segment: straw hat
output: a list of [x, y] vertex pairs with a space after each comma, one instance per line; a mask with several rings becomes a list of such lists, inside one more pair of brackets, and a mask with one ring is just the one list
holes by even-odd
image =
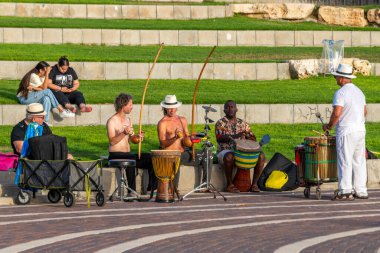
[[177, 108], [181, 106], [183, 102], [177, 101], [177, 99], [175, 95], [166, 95], [165, 100], [161, 102], [161, 107], [169, 109], [172, 108]]
[[38, 103], [32, 103], [28, 105], [26, 111], [29, 116], [45, 116], [46, 114], [45, 110], [44, 109], [42, 104]]
[[357, 77], [355, 75], [351, 75], [353, 74], [353, 70], [352, 66], [351, 66], [347, 64], [339, 64], [339, 65], [336, 71], [331, 73], [332, 75], [337, 76], [346, 77], [344, 78], [353, 79]]

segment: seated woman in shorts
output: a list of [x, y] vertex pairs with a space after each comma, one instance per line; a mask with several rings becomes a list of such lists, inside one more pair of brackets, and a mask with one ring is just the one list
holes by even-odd
[[59, 103], [67, 109], [74, 113], [76, 112], [76, 108], [73, 104], [77, 105], [81, 112], [92, 112], [92, 107], [86, 105], [84, 97], [82, 93], [78, 89], [80, 85], [77, 74], [73, 68], [69, 67], [69, 61], [66, 56], [62, 56], [58, 61], [58, 63], [52, 69], [49, 75], [49, 87], [53, 92]]
[[44, 109], [47, 113], [44, 120], [48, 123], [49, 119], [50, 110], [53, 108], [57, 108], [62, 118], [76, 116], [71, 112], [66, 110], [60, 105], [50, 89], [48, 89], [48, 76], [50, 72], [51, 68], [49, 64], [44, 61], [40, 61], [35, 67], [25, 74], [20, 83], [17, 93], [17, 97], [20, 103], [23, 104], [28, 105], [32, 103], [39, 103], [43, 105]]

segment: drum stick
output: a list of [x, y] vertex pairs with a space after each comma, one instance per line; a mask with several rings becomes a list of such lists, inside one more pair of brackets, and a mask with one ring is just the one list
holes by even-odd
[[318, 134], [322, 136], [324, 136], [326, 135], [321, 132], [314, 130], [312, 130], [313, 132]]
[[[318, 112], [315, 114], [317, 118], [321, 121], [322, 125], [324, 125], [324, 123], [320, 113]], [[325, 131], [325, 134], [323, 135], [329, 136], [329, 131]]]
[[[193, 95], [192, 108], [192, 112], [191, 131], [191, 137], [194, 133], [194, 115], [195, 110], [196, 96], [198, 89], [199, 84], [205, 68], [208, 62], [216, 47], [215, 45], [211, 50], [207, 58], [206, 59], [199, 75], [197, 81], [194, 91]], [[192, 149], [192, 156], [193, 162], [195, 159], [195, 147], [193, 144]]]
[[[147, 89], [150, 78], [157, 60], [159, 56], [164, 45], [164, 43], [161, 43], [153, 63], [151, 67], [145, 84], [142, 98], [140, 111], [139, 124], [139, 135], [141, 135], [142, 131], [142, 118], [144, 102]], [[141, 155], [141, 144], [142, 140], [140, 137], [140, 140], [138, 144], [138, 159], [140, 159]]]

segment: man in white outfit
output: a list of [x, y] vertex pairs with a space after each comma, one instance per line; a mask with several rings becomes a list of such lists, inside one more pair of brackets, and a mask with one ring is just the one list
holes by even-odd
[[332, 200], [354, 200], [355, 198], [366, 199], [368, 198], [366, 183], [367, 181], [367, 174], [365, 154], [365, 117], [367, 113], [365, 96], [361, 90], [352, 83], [351, 79], [356, 78], [352, 73], [352, 66], [345, 64], [340, 64], [335, 72], [332, 73], [335, 78], [337, 83], [341, 88], [335, 92], [333, 100], [333, 110], [332, 115], [328, 124], [323, 125], [323, 131], [331, 130], [336, 125], [336, 138], [337, 160], [339, 189]]

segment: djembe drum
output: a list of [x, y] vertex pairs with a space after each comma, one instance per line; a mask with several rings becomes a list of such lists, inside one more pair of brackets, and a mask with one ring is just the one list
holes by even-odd
[[176, 150], [151, 150], [153, 168], [156, 176], [159, 180], [158, 181], [157, 189], [156, 202], [166, 202], [164, 203], [174, 202], [174, 197], [175, 187], [173, 181], [178, 170], [180, 163], [181, 152]]
[[314, 182], [320, 180], [335, 180], [337, 177], [337, 168], [336, 145], [336, 141], [335, 136], [325, 136], [321, 137], [304, 137], [305, 155], [304, 181]]
[[233, 180], [233, 184], [242, 192], [247, 192], [251, 189], [251, 184], [250, 169], [254, 169], [257, 163], [260, 153], [261, 147], [258, 142], [246, 139], [236, 140], [236, 147], [234, 150], [234, 159], [235, 165], [237, 169], [235, 176]]

